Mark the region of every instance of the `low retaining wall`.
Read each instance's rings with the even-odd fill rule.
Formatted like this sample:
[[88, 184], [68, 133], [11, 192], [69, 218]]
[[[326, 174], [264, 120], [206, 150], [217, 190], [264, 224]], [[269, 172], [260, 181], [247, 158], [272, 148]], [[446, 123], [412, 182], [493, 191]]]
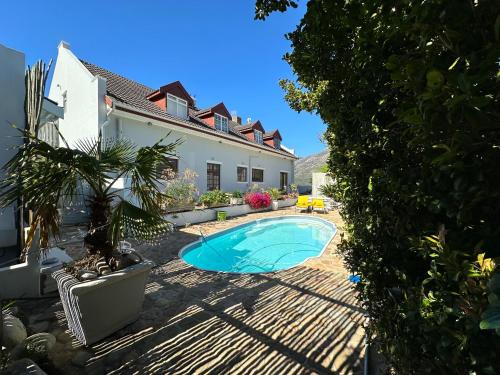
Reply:
[[[226, 211], [228, 217], [240, 216], [255, 212], [267, 211], [271, 210], [271, 207], [257, 210], [253, 209], [247, 204], [236, 205], [213, 208], [201, 209], [183, 212], [173, 213], [165, 215], [165, 219], [177, 226], [184, 226], [187, 224], [194, 224], [208, 221], [212, 221], [216, 219], [216, 211]], [[279, 200], [279, 208], [294, 206], [297, 200], [295, 199]]]

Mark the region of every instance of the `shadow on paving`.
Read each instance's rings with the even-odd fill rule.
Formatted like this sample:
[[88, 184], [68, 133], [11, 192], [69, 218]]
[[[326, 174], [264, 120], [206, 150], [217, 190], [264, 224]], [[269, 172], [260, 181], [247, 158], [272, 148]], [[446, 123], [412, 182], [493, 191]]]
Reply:
[[177, 258], [155, 269], [146, 288], [146, 300], [139, 320], [105, 340], [92, 346], [93, 357], [88, 361], [81, 373], [142, 374], [310, 374], [347, 374], [362, 373], [363, 345], [363, 311], [357, 306], [353, 290], [343, 275], [304, 267], [299, 267], [273, 274], [247, 275], [218, 274], [194, 269]]

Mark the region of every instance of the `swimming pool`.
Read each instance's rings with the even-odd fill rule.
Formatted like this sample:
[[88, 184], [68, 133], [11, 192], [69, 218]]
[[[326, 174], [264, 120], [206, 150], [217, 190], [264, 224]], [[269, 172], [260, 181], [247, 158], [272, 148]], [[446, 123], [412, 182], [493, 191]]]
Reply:
[[256, 220], [206, 236], [202, 236], [199, 240], [184, 247], [179, 253], [180, 258], [190, 265], [203, 270], [236, 273], [255, 273], [272, 272], [291, 268], [304, 262], [310, 258], [320, 256], [336, 234], [336, 226], [332, 223], [319, 218], [304, 216], [284, 216]]

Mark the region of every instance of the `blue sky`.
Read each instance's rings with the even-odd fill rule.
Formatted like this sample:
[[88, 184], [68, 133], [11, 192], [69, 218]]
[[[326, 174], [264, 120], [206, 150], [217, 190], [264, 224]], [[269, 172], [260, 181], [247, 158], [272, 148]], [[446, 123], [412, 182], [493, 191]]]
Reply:
[[154, 88], [179, 79], [189, 92], [196, 97], [198, 106], [203, 108], [223, 101], [230, 111], [235, 110], [244, 121], [249, 117], [260, 120], [266, 129], [279, 128], [284, 139], [283, 144], [296, 150], [298, 156], [305, 156], [325, 149], [319, 138], [326, 127], [318, 116], [305, 113], [299, 114], [290, 109], [283, 98], [284, 94], [278, 84], [279, 78], [293, 78], [291, 68], [282, 59], [283, 54], [290, 50], [290, 44], [284, 37], [285, 33], [294, 29], [304, 12], [304, 0], [300, 9], [292, 9], [283, 14], [275, 13], [264, 22], [253, 20], [254, 0], [219, 0], [203, 1], [199, 0], [107, 1], [18, 1], [2, 1], [0, 13], [4, 15], [0, 29], [0, 43], [26, 53], [28, 65], [40, 58], [47, 60], [55, 57], [60, 39], [69, 42], [74, 53], [81, 58]]

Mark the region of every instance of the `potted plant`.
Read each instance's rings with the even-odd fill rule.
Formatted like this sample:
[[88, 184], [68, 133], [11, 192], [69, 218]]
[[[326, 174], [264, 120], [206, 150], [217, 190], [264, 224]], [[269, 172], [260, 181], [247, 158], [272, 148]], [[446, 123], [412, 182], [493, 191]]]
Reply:
[[231, 193], [230, 202], [231, 205], [239, 205], [243, 204], [243, 196], [242, 192], [237, 190]]
[[184, 211], [190, 211], [194, 209], [198, 192], [195, 182], [197, 177], [197, 173], [187, 168], [182, 174], [168, 178], [163, 193], [158, 196], [158, 202], [166, 214], [167, 213], [172, 213]]
[[267, 192], [270, 196], [272, 200], [272, 205], [271, 203], [272, 209], [273, 211], [278, 210], [279, 206], [279, 202], [278, 201], [281, 196], [281, 194], [278, 188], [271, 188], [267, 190]]
[[199, 201], [202, 204], [206, 207], [212, 208], [213, 207], [220, 207], [229, 204], [229, 195], [226, 193], [220, 190], [211, 190], [213, 191], [208, 191], [200, 196]]
[[[170, 229], [171, 225], [164, 219], [156, 198], [161, 192], [161, 179], [156, 168], [158, 164], [166, 163], [180, 141], [164, 144], [162, 139], [152, 146], [139, 148], [127, 139], [103, 139], [100, 133], [96, 139], [86, 139], [77, 143], [78, 149], [71, 149], [66, 142], [66, 147], [55, 147], [37, 138], [27, 131], [22, 134], [29, 140], [5, 166], [6, 176], [0, 187], [0, 205], [4, 207], [23, 197], [25, 203], [34, 212], [25, 246], [29, 246], [38, 227], [40, 229], [41, 249], [47, 246], [49, 238], [59, 235], [59, 222], [58, 204], [63, 198], [70, 199], [77, 193], [76, 188], [81, 181], [88, 183], [91, 193], [88, 197], [90, 216], [87, 232], [83, 240], [88, 253], [86, 257], [72, 265], [53, 274], [57, 282], [69, 328], [80, 342], [86, 345], [96, 342], [137, 319], [142, 306], [145, 284], [152, 266], [151, 262], [145, 261], [131, 249], [124, 251], [120, 248], [121, 240], [127, 235], [146, 240], [154, 238]], [[114, 184], [123, 178], [130, 186], [123, 189], [115, 189]]]

